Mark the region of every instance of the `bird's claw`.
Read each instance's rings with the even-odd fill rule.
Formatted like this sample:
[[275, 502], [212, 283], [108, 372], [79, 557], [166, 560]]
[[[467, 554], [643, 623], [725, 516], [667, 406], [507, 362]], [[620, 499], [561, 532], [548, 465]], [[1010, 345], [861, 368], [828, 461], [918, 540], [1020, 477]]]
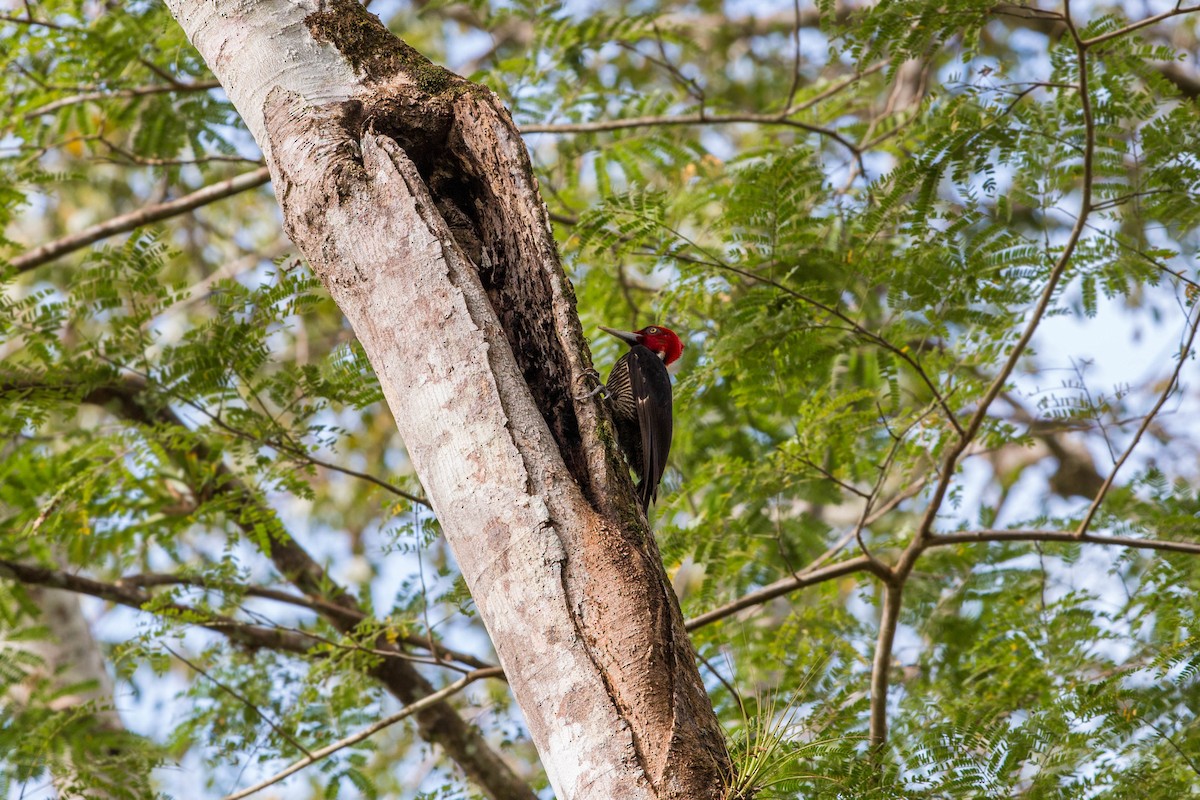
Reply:
[[590, 380], [599, 383], [596, 387], [590, 391], [574, 397], [576, 401], [583, 401], [589, 399], [599, 394], [603, 398], [607, 399], [608, 395], [608, 389], [601, 380], [601, 377], [597, 370], [591, 368], [587, 368], [580, 374], [585, 384]]

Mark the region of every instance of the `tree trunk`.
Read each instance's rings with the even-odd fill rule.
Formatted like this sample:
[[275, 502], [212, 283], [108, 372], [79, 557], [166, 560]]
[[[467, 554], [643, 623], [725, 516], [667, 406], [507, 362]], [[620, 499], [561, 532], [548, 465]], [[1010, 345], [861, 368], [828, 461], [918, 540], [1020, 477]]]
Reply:
[[[35, 683], [48, 680], [57, 692], [47, 706], [64, 720], [64, 737], [76, 746], [55, 754], [48, 761], [57, 795], [64, 798], [88, 796], [98, 798], [151, 796], [147, 773], [131, 774], [126, 751], [131, 739], [113, 705], [113, 683], [105, 668], [105, 662], [81, 609], [78, 596], [70, 592], [40, 587], [28, 587], [24, 590], [39, 612], [37, 621], [48, 629], [46, 637], [12, 642], [0, 642], [0, 647], [24, 650], [37, 658], [41, 665], [10, 690], [4, 699], [20, 707], [31, 704], [36, 693]], [[80, 760], [82, 741], [86, 737], [84, 760]]]
[[168, 0], [170, 8], [222, 84], [265, 154], [288, 231], [350, 321], [381, 382], [388, 404], [490, 634], [556, 793], [561, 798], [721, 798], [730, 766], [722, 735], [700, 679], [678, 608], [600, 402], [577, 400], [590, 359], [523, 142], [495, 95], [432, 64], [395, 37], [355, 2]]

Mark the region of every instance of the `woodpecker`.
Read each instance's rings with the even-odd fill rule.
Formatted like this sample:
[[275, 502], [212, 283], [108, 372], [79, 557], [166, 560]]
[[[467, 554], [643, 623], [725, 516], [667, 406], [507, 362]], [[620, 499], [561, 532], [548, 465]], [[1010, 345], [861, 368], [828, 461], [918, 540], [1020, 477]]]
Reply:
[[678, 336], [668, 328], [653, 325], [631, 332], [600, 326], [602, 330], [628, 343], [631, 349], [617, 361], [609, 375], [605, 388], [616, 426], [619, 444], [630, 466], [639, 479], [637, 491], [644, 513], [657, 497], [657, 488], [665, 469], [672, 436], [672, 399], [671, 380], [666, 367], [679, 358], [685, 347]]

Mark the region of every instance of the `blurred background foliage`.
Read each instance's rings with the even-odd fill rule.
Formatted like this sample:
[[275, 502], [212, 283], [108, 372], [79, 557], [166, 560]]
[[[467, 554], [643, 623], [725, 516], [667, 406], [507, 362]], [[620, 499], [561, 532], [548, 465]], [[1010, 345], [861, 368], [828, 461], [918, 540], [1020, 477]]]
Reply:
[[[1200, 793], [1200, 602], [1195, 361], [1200, 130], [1197, 16], [1166, 2], [998, 3], [986, 0], [779, 3], [653, 2], [376, 2], [370, 8], [417, 50], [498, 92], [525, 133], [586, 329], [669, 324], [688, 344], [675, 378], [676, 438], [654, 526], [686, 618], [726, 609], [694, 632], [704, 674], [739, 765], [737, 791], [764, 797], [1180, 797]], [[400, 706], [373, 677], [380, 641], [403, 645], [436, 687], [494, 658], [363, 355], [341, 315], [283, 235], [275, 199], [260, 177], [183, 213], [91, 230], [258, 170], [260, 156], [227, 99], [161, 3], [49, 2], [13, 3], [0, 16], [0, 258], [7, 260], [0, 303], [0, 693], [0, 784], [10, 796], [222, 796]], [[487, 793], [404, 722], [291, 778], [286, 796], [465, 797]], [[14, 563], [145, 592], [133, 601], [76, 589], [111, 684], [56, 668], [44, 573], [14, 572]], [[903, 602], [886, 650], [888, 740], [881, 756], [870, 758], [872, 660], [881, 641], [883, 582], [868, 565], [733, 611], [728, 604], [814, 568], [865, 556], [889, 567], [915, 558], [892, 583]], [[543, 798], [551, 793], [504, 683], [488, 680], [455, 697], [456, 708]], [[315, 603], [282, 602], [270, 592], [315, 595], [281, 567], [280, 552], [294, 545], [324, 568], [324, 598], [353, 595], [366, 618], [340, 627]], [[1191, 554], [1019, 534], [1079, 532], [1191, 544]], [[216, 618], [302, 638], [292, 650], [236, 641]], [[594, 356], [604, 372], [620, 346], [597, 333]], [[51, 257], [34, 248], [65, 241]]]

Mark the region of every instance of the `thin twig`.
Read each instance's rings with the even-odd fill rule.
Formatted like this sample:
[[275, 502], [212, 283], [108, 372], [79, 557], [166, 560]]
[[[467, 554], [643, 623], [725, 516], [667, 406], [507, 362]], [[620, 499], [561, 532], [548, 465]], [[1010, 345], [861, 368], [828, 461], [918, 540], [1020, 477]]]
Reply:
[[928, 476], [922, 476], [911, 483], [886, 501], [874, 511], [865, 521], [868, 526], [879, 520], [901, 503], [918, 495], [928, 482]]
[[1117, 207], [1131, 201], [1146, 197], [1163, 194], [1173, 194], [1176, 190], [1166, 189], [1155, 189], [1128, 193], [1095, 203], [1093, 206], [1093, 211], [1099, 211]]
[[307, 756], [312, 757], [312, 753], [294, 738], [280, 725], [263, 712], [259, 707], [233, 688], [218, 680], [197, 664], [191, 661], [165, 643], [161, 643], [163, 648], [178, 660], [199, 674], [250, 709], [282, 738], [298, 750]]
[[[878, 515], [872, 516], [872, 507], [890, 473], [899, 449], [911, 431], [933, 412], [934, 406], [930, 405], [911, 421], [898, 435], [887, 428], [893, 440], [883, 464], [879, 466], [879, 474], [870, 494], [867, 498], [859, 518], [849, 536], [857, 541], [864, 555], [870, 559], [874, 573], [886, 577], [890, 576], [890, 568], [870, 553], [862, 537], [862, 533], [871, 519], [877, 519]], [[887, 427], [886, 419], [880, 410], [880, 415]]]
[[230, 156], [217, 154], [192, 158], [166, 158], [146, 157], [125, 148], [100, 135], [95, 138], [108, 149], [122, 157], [124, 161], [118, 159], [99, 157], [102, 161], [156, 167], [197, 165], [211, 163], [232, 163], [262, 165], [262, 159], [257, 159], [238, 156]]
[[1200, 762], [1198, 762], [1191, 757], [1175, 742], [1174, 738], [1151, 722], [1145, 723], [1171, 746], [1171, 747], [1184, 761], [1191, 770], [1200, 776]]
[[142, 324], [142, 332], [148, 331], [170, 314], [188, 307], [211, 296], [213, 286], [220, 281], [236, 277], [255, 268], [261, 261], [272, 261], [292, 251], [290, 243], [285, 239], [272, 245], [263, 252], [252, 252], [234, 260], [229, 261], [190, 287], [170, 305], [163, 308]]
[[1191, 324], [1186, 340], [1180, 352], [1178, 361], [1169, 381], [1153, 407], [1143, 420], [1130, 443], [1117, 461], [1105, 480], [1076, 530], [1076, 537], [1083, 537], [1113, 484], [1117, 474], [1139, 443], [1142, 437], [1177, 386], [1183, 366], [1188, 359], [1200, 325], [1200, 305], [1194, 314], [1195, 318]]
[[659, 52], [659, 58], [637, 49], [637, 42], [615, 41], [616, 46], [661, 68], [677, 83], [681, 86], [687, 95], [697, 101], [702, 114], [705, 108], [706, 98], [705, 90], [698, 81], [685, 75], [671, 60], [666, 51], [662, 38], [662, 34], [656, 22], [651, 26], [654, 33], [653, 41]]
[[727, 679], [712, 664], [706, 657], [697, 650], [696, 656], [709, 671], [725, 688], [730, 694], [741, 710], [744, 719], [746, 715], [746, 710], [743, 699], [734, 685]]
[[832, 472], [806, 457], [797, 455], [793, 457], [798, 461], [805, 466], [813, 470], [845, 491], [865, 500], [869, 498], [870, 494], [839, 478]]
[[773, 287], [845, 323], [854, 334], [890, 352], [910, 365], [933, 395], [947, 420], [962, 437], [964, 431], [946, 400], [918, 361], [903, 348], [899, 347], [881, 335], [866, 328], [842, 311], [770, 278], [726, 263], [706, 251], [694, 242], [668, 226], [663, 226], [667, 231], [706, 254], [708, 258], [700, 259], [680, 253], [669, 253], [670, 257], [683, 261], [702, 264], [730, 272]]
[[25, 18], [4, 14], [0, 14], [0, 22], [8, 22], [21, 25], [30, 26], [37, 26], [66, 32], [81, 33], [84, 31], [77, 27], [70, 27], [61, 25], [44, 20], [29, 18]]
[[223, 800], [240, 800], [277, 783], [298, 771], [338, 751], [368, 738], [377, 732], [444, 700], [460, 691], [476, 681], [502, 674], [499, 667], [477, 670], [464, 676], [457, 681], [410, 704], [399, 711], [355, 733], [316, 751], [272, 776], [250, 787], [226, 796]]
[[1161, 272], [1200, 290], [1200, 283], [1184, 275], [1182, 270], [1174, 270], [1158, 261], [1145, 252], [1122, 241], [1113, 232], [1102, 229], [1088, 222], [1088, 229], [1102, 236], [1116, 246], [1144, 260]]
[[[1090, 47], [1120, 37], [1144, 27], [1148, 26], [1172, 17], [1200, 11], [1200, 5], [1182, 7], [1178, 3], [1174, 9], [1140, 20], [1113, 31], [1078, 42], [1084, 47]], [[1066, 22], [1071, 25], [1068, 13]]]
[[[310, 464], [344, 474], [371, 483], [415, 504], [431, 508], [431, 502], [425, 498], [406, 491], [391, 483], [368, 473], [363, 472], [322, 460], [300, 449], [276, 440], [256, 438], [251, 434], [244, 434], [253, 440], [291, 455]], [[236, 432], [214, 417], [214, 423], [233, 432]]]
[[575, 123], [534, 124], [522, 126], [521, 134], [565, 134], [603, 132], [645, 127], [651, 127], [747, 123], [793, 127], [826, 137], [842, 146], [857, 157], [861, 155], [859, 147], [834, 130], [792, 119], [787, 114], [795, 113], [789, 109], [783, 113], [744, 113], [710, 114], [705, 112], [677, 115], [658, 115]]
[[890, 63], [886, 60], [882, 60], [865, 68], [860, 71], [832, 84], [820, 92], [788, 108], [785, 113], [791, 115], [812, 107], [847, 88], [867, 76], [880, 71]]
[[[928, 482], [928, 477], [922, 476], [891, 497], [880, 506], [871, 512], [865, 522], [865, 526], [872, 525], [903, 502], [917, 495]], [[812, 561], [805, 570], [812, 570], [820, 566], [841, 552], [851, 541], [856, 539], [858, 534], [858, 528], [851, 528], [823, 553]]]
[[1171, 541], [1130, 537], [1085, 534], [1081, 538], [1072, 531], [1049, 531], [1018, 529], [992, 530], [983, 530], [959, 532], [935, 535], [928, 540], [928, 546], [934, 547], [965, 543], [998, 542], [1044, 542], [1083, 543], [1189, 554], [1200, 555], [1200, 543]]
[[207, 418], [224, 431], [244, 440], [272, 448], [318, 467], [347, 475], [371, 483], [413, 503], [432, 508], [429, 500], [404, 490], [397, 486], [376, 476], [336, 464], [316, 457], [301, 448], [282, 441], [278, 438], [264, 438], [242, 430], [228, 423], [217, 413], [210, 411], [202, 405], [189, 398], [183, 396], [156, 382], [152, 375], [123, 364], [110, 360], [114, 367], [134, 374], [148, 387], [157, 386], [167, 395], [186, 405]]
[[[1115, 451], [1106, 425], [1101, 416], [1101, 408], [1093, 399], [1091, 391], [1088, 387], [1085, 375], [1086, 362], [1082, 367], [1073, 357], [1068, 358], [1078, 380], [1078, 388], [1082, 393], [1096, 428], [1100, 432], [1111, 458], [1116, 461]], [[1004, 400], [1012, 402], [1005, 392]]]
[[1061, 13], [1049, 10], [1041, 9], [1023, 4], [1015, 3], [1003, 3], [992, 9], [991, 13], [1001, 16], [1009, 16], [1021, 19], [1036, 19], [1056, 21], [1060, 21], [1064, 18]]
[[[394, 659], [406, 662], [424, 664], [452, 670], [459, 673], [466, 673], [474, 669], [486, 669], [496, 665], [480, 661], [462, 666], [437, 656], [420, 656], [412, 654], [393, 646], [386, 649], [379, 647], [371, 647], [353, 642], [348, 643], [333, 640], [310, 631], [292, 627], [273, 625], [278, 629], [290, 632], [313, 641], [318, 644], [344, 651], [364, 653], [386, 659]], [[430, 640], [409, 635], [396, 637], [396, 641], [411, 644], [427, 649], [431, 647]], [[380, 634], [376, 641], [382, 639], [386, 642], [391, 640], [391, 631]], [[247, 612], [252, 616], [257, 616], [252, 612]]]

